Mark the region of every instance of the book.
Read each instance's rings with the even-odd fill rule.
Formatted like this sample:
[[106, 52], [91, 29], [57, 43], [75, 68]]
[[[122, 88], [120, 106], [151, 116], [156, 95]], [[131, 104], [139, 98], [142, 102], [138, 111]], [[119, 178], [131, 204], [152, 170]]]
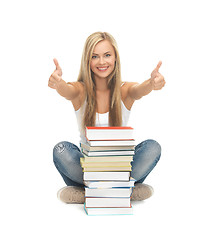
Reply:
[[87, 140], [87, 142], [89, 145], [94, 147], [95, 146], [135, 146], [135, 140], [131, 139], [133, 140], [94, 140], [90, 141], [92, 140]]
[[[87, 156], [83, 153], [85, 163], [86, 162], [123, 162], [121, 161], [128, 162], [133, 161], [133, 156], [90, 156], [92, 157]], [[81, 159], [83, 159], [82, 157]]]
[[136, 181], [135, 179], [131, 177], [130, 180], [131, 181], [84, 181], [84, 185], [88, 187], [89, 188], [112, 188], [129, 187], [134, 187], [135, 181]]
[[84, 205], [84, 209], [87, 215], [93, 216], [102, 215], [133, 215], [133, 211], [132, 206], [128, 208], [86, 208], [85, 203]]
[[85, 187], [85, 197], [107, 197], [111, 198], [112, 197], [118, 197], [116, 198], [123, 197], [130, 197], [132, 193], [132, 188], [108, 188], [104, 189], [100, 188], [89, 188]]
[[83, 180], [86, 181], [100, 180], [107, 181], [129, 181], [130, 176], [130, 172], [84, 172], [83, 175]]
[[134, 150], [131, 150], [127, 151], [129, 150], [117, 151], [88, 151], [84, 149], [82, 149], [82, 151], [85, 155], [90, 156], [117, 156], [124, 155], [122, 156], [129, 155], [134, 155]]
[[131, 163], [129, 162], [85, 162], [83, 158], [80, 161], [82, 167], [130, 167], [131, 165]]
[[131, 207], [130, 199], [129, 197], [125, 198], [100, 198], [94, 197], [96, 198], [90, 197], [86, 197], [85, 199], [85, 203], [87, 208], [94, 207], [126, 207]]
[[88, 151], [94, 151], [92, 152], [99, 151], [116, 151], [123, 150], [121, 151], [128, 150], [134, 150], [135, 148], [135, 146], [134, 145], [130, 146], [94, 146], [94, 147], [89, 145], [88, 143], [80, 143], [81, 150], [82, 149], [84, 149]]
[[122, 172], [131, 171], [131, 166], [129, 167], [124, 167], [112, 166], [110, 167], [85, 167], [83, 168], [83, 172]]
[[88, 141], [89, 140], [110, 140], [108, 139], [115, 140], [127, 140], [133, 139], [133, 128], [131, 127], [86, 127], [85, 131], [85, 135]]

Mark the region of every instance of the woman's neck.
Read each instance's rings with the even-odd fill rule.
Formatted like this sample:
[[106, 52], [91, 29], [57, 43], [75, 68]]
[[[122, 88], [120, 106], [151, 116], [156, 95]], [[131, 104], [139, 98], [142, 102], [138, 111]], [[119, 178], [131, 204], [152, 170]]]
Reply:
[[96, 91], [105, 91], [109, 90], [108, 87], [107, 83], [107, 79], [105, 78], [99, 78], [95, 77], [96, 89]]

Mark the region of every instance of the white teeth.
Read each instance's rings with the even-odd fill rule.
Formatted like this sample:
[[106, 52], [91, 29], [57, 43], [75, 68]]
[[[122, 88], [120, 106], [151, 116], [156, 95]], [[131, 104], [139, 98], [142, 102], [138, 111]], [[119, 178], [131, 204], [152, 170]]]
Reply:
[[106, 70], [108, 68], [97, 68], [100, 70]]

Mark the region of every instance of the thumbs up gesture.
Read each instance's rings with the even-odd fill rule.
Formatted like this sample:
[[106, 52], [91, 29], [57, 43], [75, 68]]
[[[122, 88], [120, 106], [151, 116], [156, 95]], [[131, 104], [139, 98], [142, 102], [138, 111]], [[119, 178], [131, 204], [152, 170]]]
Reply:
[[51, 75], [48, 82], [48, 85], [50, 88], [57, 89], [57, 88], [59, 85], [62, 79], [61, 77], [62, 75], [62, 70], [57, 60], [57, 59], [54, 58], [53, 60], [56, 67], [56, 68], [52, 74]]
[[164, 78], [159, 72], [159, 68], [161, 67], [162, 63], [160, 60], [159, 63], [158, 63], [156, 68], [152, 71], [151, 76], [151, 77], [150, 81], [153, 88], [153, 90], [159, 90], [163, 88], [166, 82], [165, 82]]

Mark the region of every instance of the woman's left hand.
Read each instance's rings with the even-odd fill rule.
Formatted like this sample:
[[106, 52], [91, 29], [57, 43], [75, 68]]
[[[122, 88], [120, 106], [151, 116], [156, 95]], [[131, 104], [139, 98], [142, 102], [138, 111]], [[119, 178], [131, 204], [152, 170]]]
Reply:
[[162, 60], [161, 62], [160, 60], [156, 68], [152, 71], [151, 75], [150, 82], [153, 88], [153, 90], [159, 90], [163, 88], [164, 87], [166, 82], [165, 81], [163, 75], [162, 76], [159, 72], [159, 68], [160, 68], [162, 64]]

